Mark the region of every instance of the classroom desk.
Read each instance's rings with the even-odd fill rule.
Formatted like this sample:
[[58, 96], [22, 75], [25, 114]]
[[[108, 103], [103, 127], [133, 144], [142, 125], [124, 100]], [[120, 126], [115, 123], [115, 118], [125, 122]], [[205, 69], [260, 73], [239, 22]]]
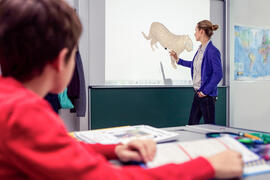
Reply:
[[[178, 139], [178, 141], [184, 141], [197, 140], [206, 138], [206, 133], [211, 132], [220, 132], [224, 131], [237, 132], [235, 133], [242, 132], [259, 132], [245, 129], [233, 128], [223, 126], [204, 124], [201, 125], [185, 126], [174, 127], [168, 128], [163, 128], [164, 130], [176, 132], [179, 134]], [[250, 176], [241, 179], [248, 180], [266, 180], [270, 179], [270, 173], [264, 173], [266, 174], [262, 174]]]

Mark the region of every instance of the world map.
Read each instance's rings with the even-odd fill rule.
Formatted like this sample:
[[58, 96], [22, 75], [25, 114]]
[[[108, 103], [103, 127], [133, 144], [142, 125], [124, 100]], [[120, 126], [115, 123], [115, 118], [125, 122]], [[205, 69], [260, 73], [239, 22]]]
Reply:
[[270, 80], [270, 29], [256, 28], [252, 27], [238, 26], [234, 26], [234, 80]]

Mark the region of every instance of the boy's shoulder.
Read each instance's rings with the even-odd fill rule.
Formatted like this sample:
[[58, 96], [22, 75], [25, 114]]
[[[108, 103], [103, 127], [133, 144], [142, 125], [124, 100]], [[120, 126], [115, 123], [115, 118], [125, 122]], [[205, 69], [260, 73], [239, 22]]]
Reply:
[[51, 119], [59, 119], [56, 113], [54, 113], [48, 102], [31, 91], [25, 88], [22, 84], [15, 80], [11, 78], [4, 78], [0, 77], [0, 106], [1, 112], [0, 119], [0, 123], [2, 126], [11, 125], [19, 124], [28, 122], [29, 123], [41, 123], [41, 124], [45, 123]]
[[23, 104], [31, 104], [35, 105], [35, 103], [41, 102], [44, 100], [43, 99], [33, 92], [24, 87], [21, 83], [12, 78], [6, 78], [0, 77], [0, 106], [11, 105], [15, 105], [17, 106]]

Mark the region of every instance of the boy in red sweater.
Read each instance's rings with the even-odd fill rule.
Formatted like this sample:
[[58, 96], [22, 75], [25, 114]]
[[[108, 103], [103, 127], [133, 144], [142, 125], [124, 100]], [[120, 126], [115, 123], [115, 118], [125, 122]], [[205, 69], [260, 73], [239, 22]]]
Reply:
[[188, 162], [180, 164], [170, 164], [151, 169], [144, 169], [136, 166], [122, 167], [115, 167], [109, 163], [107, 159], [118, 159], [122, 161], [151, 161], [155, 154], [156, 148], [153, 141], [133, 141], [127, 144], [110, 145], [90, 144], [79, 142], [69, 136], [62, 121], [43, 98], [48, 92], [58, 93], [64, 90], [72, 77], [75, 61], [75, 51], [82, 29], [80, 21], [73, 9], [63, 0], [0, 0], [0, 63], [2, 70], [0, 82], [0, 179], [105, 179], [131, 179], [148, 180], [161, 179], [171, 180], [178, 179], [193, 179], [228, 178], [242, 175], [242, 162], [241, 157], [237, 152], [227, 151], [208, 158], [200, 157]]

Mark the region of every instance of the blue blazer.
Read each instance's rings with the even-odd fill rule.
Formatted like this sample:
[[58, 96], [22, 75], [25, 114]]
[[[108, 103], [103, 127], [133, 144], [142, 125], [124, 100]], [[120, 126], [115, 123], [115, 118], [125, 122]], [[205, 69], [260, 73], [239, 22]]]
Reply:
[[[212, 41], [210, 41], [207, 46], [204, 53], [202, 61], [201, 70], [201, 86], [199, 90], [197, 90], [202, 92], [206, 95], [213, 96], [217, 96], [218, 94], [217, 86], [218, 84], [221, 80], [223, 76], [222, 69], [220, 54], [219, 50], [212, 44]], [[188, 61], [181, 59], [179, 59], [178, 64], [187, 67], [191, 68], [191, 76], [193, 80], [193, 63], [198, 51], [197, 51], [192, 61]]]

